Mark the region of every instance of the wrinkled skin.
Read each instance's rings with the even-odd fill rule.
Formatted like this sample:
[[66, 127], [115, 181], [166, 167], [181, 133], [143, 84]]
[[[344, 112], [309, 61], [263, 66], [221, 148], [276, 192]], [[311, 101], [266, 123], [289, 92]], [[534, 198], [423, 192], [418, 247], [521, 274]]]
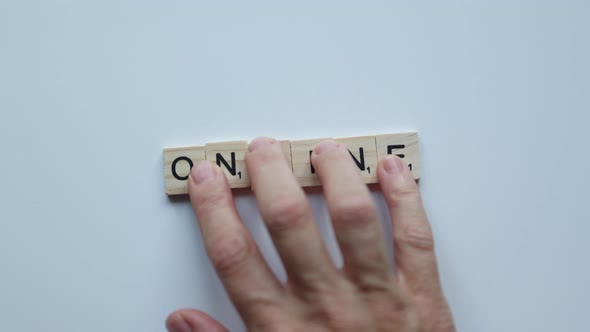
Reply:
[[[388, 264], [385, 244], [373, 200], [346, 148], [342, 145], [330, 140], [317, 144], [312, 155], [312, 162], [321, 182], [344, 263], [340, 269], [335, 266], [328, 255], [313, 218], [309, 204], [303, 191], [297, 183], [277, 141], [269, 138], [258, 138], [252, 142], [246, 155], [247, 168], [261, 214], [287, 271], [288, 281], [284, 284], [274, 276], [262, 257], [255, 243], [238, 216], [227, 180], [219, 167], [204, 161], [193, 168], [189, 180], [190, 198], [198, 220], [208, 254], [220, 278], [249, 331], [289, 332], [344, 331], [455, 332], [452, 316], [440, 285], [431, 229], [421, 201], [419, 190], [409, 170], [397, 156], [388, 156], [379, 162], [378, 179], [391, 215], [394, 241], [395, 274]], [[174, 332], [227, 331], [223, 325], [204, 313], [193, 309], [182, 309], [171, 313], [166, 322], [167, 329]]]

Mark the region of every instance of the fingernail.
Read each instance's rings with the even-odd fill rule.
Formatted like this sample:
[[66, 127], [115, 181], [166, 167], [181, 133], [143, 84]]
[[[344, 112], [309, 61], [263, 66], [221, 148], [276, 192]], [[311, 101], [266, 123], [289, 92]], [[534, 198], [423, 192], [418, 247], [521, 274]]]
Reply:
[[397, 158], [391, 155], [389, 155], [384, 158], [383, 163], [384, 168], [387, 173], [390, 174], [396, 173], [400, 173], [402, 172], [405, 165], [403, 165], [403, 161], [399, 158]]
[[257, 149], [262, 146], [275, 143], [276, 141], [275, 139], [267, 137], [259, 137], [250, 142], [248, 149], [249, 153]]
[[338, 143], [332, 140], [327, 140], [318, 144], [315, 148], [315, 153], [319, 155], [319, 154], [331, 151], [336, 149], [339, 145]]
[[213, 178], [214, 176], [214, 171], [209, 161], [201, 161], [194, 167], [193, 168], [191, 172], [191, 177], [196, 184], [201, 184]]
[[169, 332], [192, 332], [192, 329], [189, 324], [185, 321], [182, 315], [178, 314], [167, 324], [167, 328]]

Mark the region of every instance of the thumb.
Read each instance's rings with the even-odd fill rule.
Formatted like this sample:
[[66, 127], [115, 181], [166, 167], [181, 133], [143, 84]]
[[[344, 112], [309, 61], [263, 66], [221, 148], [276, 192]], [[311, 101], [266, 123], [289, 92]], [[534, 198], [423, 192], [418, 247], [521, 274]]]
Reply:
[[193, 309], [180, 309], [170, 314], [166, 321], [166, 327], [169, 332], [227, 332], [229, 331], [216, 320], [212, 318], [206, 313]]

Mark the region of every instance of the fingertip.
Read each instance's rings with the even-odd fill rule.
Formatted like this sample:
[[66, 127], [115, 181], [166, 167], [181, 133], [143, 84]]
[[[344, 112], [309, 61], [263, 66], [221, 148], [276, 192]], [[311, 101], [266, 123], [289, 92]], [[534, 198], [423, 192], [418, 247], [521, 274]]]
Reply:
[[273, 144], [277, 143], [277, 140], [273, 138], [267, 137], [257, 137], [249, 143], [248, 148], [248, 152], [252, 152], [261, 147], [266, 145]]
[[198, 310], [192, 309], [181, 309], [170, 314], [166, 320], [166, 327], [168, 331], [173, 332], [227, 332], [226, 328], [222, 326], [219, 322], [212, 318], [207, 314]]
[[181, 311], [176, 311], [169, 315], [167, 319], [166, 320], [166, 329], [171, 332], [192, 332], [192, 328], [184, 318]]
[[416, 184], [414, 177], [408, 165], [404, 161], [403, 159], [395, 155], [387, 155], [379, 161], [378, 166], [378, 175], [380, 183], [387, 182], [395, 184], [393, 185], [400, 184], [410, 183]]
[[211, 202], [213, 197], [227, 196], [231, 198], [232, 194], [228, 181], [221, 168], [211, 161], [200, 161], [191, 171], [188, 184], [188, 193], [194, 209], [198, 215], [198, 210], [207, 205], [207, 202]]
[[405, 166], [402, 160], [398, 156], [392, 155], [387, 155], [381, 160], [380, 165], [387, 174], [391, 174], [400, 173], [404, 171]]
[[318, 155], [337, 149], [341, 145], [335, 141], [331, 139], [327, 140], [321, 141], [321, 142], [316, 145], [315, 144], [314, 150], [315, 154]]
[[215, 178], [216, 172], [214, 166], [209, 160], [204, 160], [197, 163], [191, 170], [189, 177], [190, 182], [194, 185], [200, 185], [205, 183]]

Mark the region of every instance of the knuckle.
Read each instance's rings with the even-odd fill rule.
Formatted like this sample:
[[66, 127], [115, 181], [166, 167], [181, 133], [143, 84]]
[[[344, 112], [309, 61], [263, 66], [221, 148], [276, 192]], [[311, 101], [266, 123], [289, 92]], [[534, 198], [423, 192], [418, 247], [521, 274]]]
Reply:
[[282, 315], [281, 309], [284, 303], [283, 299], [267, 292], [263, 291], [256, 292], [242, 292], [238, 295], [234, 294], [232, 297], [232, 302], [239, 308], [247, 308], [248, 313], [256, 312], [256, 314], [247, 314], [247, 322], [249, 326], [257, 327], [252, 330], [261, 331], [279, 331], [275, 328], [282, 321], [276, 318]]
[[301, 222], [308, 214], [307, 203], [304, 197], [282, 196], [284, 197], [278, 197], [270, 202], [267, 209], [267, 226], [270, 231], [280, 231], [285, 229], [289, 229], [301, 223]]
[[320, 304], [320, 308], [316, 309], [314, 314], [310, 317], [312, 321], [317, 321], [327, 325], [331, 331], [363, 331], [372, 330], [372, 324], [370, 320], [371, 315], [366, 312], [359, 312], [357, 304], [348, 305], [334, 304], [338, 302], [332, 302], [328, 303], [324, 302], [324, 304]]
[[250, 328], [251, 331], [263, 331], [286, 332], [299, 332], [292, 327], [285, 326], [285, 321], [280, 321], [276, 319], [271, 319], [267, 321], [252, 322]]
[[249, 256], [252, 252], [253, 246], [244, 234], [237, 232], [235, 234], [222, 236], [220, 239], [213, 240], [210, 244], [209, 255], [213, 265], [218, 272], [223, 277], [231, 276], [234, 273], [242, 268], [247, 262]]
[[406, 203], [421, 204], [421, 195], [418, 188], [415, 184], [410, 184], [408, 185], [404, 185], [398, 186], [392, 189], [388, 196], [389, 196], [389, 201], [391, 205], [397, 206], [401, 204]]
[[408, 247], [425, 251], [434, 251], [434, 241], [432, 232], [428, 224], [418, 224], [414, 223], [414, 224], [405, 225], [399, 228], [394, 234], [394, 239], [398, 245]]
[[376, 213], [374, 205], [370, 198], [367, 197], [351, 196], [345, 199], [341, 199], [334, 203], [332, 214], [333, 219], [338, 222], [344, 224], [364, 224], [372, 222], [376, 219]]
[[263, 165], [281, 162], [285, 162], [286, 160], [284, 155], [278, 142], [262, 147], [254, 151], [246, 153], [245, 158], [247, 164], [251, 165], [252, 171], [256, 171], [259, 167], [259, 165]]
[[214, 210], [219, 208], [225, 206], [229, 205], [231, 199], [228, 193], [223, 190], [219, 189], [214, 189], [204, 193], [203, 193], [197, 197], [197, 209], [201, 212], [206, 212]]
[[363, 274], [351, 278], [355, 283], [356, 287], [362, 294], [366, 294], [368, 296], [392, 298], [395, 297], [396, 293], [392, 286], [394, 283], [393, 277], [388, 269], [387, 273], [383, 273], [379, 275]]
[[369, 293], [365, 295], [366, 301], [368, 303], [373, 314], [379, 321], [388, 322], [390, 323], [387, 325], [399, 324], [407, 320], [406, 318], [414, 314], [414, 306], [411, 301], [410, 297], [398, 290], [392, 289], [391, 288], [378, 293]]
[[309, 289], [305, 288], [301, 296], [307, 305], [307, 317], [309, 321], [319, 323], [325, 326], [331, 331], [367, 331], [374, 330], [370, 312], [363, 304], [355, 287], [348, 279], [340, 277], [331, 279], [329, 283], [324, 283], [320, 286], [316, 285]]

